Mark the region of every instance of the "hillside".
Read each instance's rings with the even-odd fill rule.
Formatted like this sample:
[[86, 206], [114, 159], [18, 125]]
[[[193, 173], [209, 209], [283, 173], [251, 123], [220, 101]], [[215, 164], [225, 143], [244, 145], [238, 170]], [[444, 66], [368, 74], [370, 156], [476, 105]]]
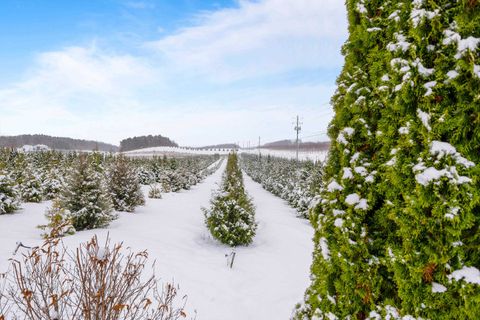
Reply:
[[52, 149], [59, 150], [95, 150], [109, 152], [117, 152], [119, 147], [106, 143], [96, 141], [70, 138], [64, 137], [57, 137], [38, 134], [34, 135], [1, 136], [0, 137], [0, 147], [15, 148], [19, 148], [25, 145], [45, 145]]
[[130, 138], [125, 139], [120, 142], [120, 151], [124, 152], [127, 151], [156, 147], [178, 147], [178, 144], [168, 138], [161, 135], [157, 135], [153, 136], [151, 134], [147, 136], [141, 136]]

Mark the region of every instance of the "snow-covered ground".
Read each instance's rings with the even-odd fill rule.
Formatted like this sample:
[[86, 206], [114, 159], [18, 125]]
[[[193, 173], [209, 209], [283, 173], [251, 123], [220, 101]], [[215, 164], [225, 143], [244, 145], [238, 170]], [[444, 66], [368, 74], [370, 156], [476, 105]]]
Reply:
[[[240, 153], [259, 154], [259, 150], [262, 155], [268, 155], [283, 158], [292, 159], [296, 159], [296, 150], [285, 150], [269, 149], [261, 148], [259, 149], [242, 149], [238, 152]], [[311, 150], [299, 150], [299, 160], [325, 161], [327, 157], [328, 153], [327, 151]]]
[[[180, 295], [188, 294], [187, 309], [191, 315], [196, 310], [198, 320], [242, 320], [289, 319], [295, 304], [301, 300], [309, 282], [309, 268], [311, 260], [313, 230], [306, 220], [295, 218], [295, 211], [282, 200], [272, 195], [245, 175], [245, 185], [257, 208], [256, 215], [259, 225], [256, 237], [251, 246], [238, 248], [233, 269], [228, 268], [225, 255], [230, 253], [231, 249], [212, 240], [204, 224], [201, 206], [208, 206], [212, 190], [221, 179], [226, 164], [225, 161], [219, 170], [200, 184], [188, 191], [166, 194], [159, 200], [147, 199], [146, 206], [137, 208], [136, 213], [120, 213], [119, 219], [113, 222], [109, 228], [81, 232], [63, 239], [65, 243], [71, 249], [96, 234], [103, 240], [109, 232], [113, 242], [122, 242], [136, 250], [147, 249], [151, 259], [156, 259], [156, 274], [167, 282], [173, 280], [181, 287]], [[0, 272], [4, 271], [17, 241], [21, 241], [26, 245], [33, 246], [41, 243], [40, 232], [36, 226], [45, 222], [43, 214], [49, 202], [39, 204], [23, 204], [24, 209], [17, 214], [0, 216]]]

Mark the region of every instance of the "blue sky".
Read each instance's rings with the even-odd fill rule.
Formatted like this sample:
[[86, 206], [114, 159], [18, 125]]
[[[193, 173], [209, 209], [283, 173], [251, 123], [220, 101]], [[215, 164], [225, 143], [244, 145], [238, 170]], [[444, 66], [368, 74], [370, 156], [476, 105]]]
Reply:
[[41, 133], [99, 140], [115, 143], [128, 136], [147, 134], [164, 134], [184, 145], [200, 145], [227, 142], [255, 141], [260, 136], [267, 141], [294, 137], [291, 122], [297, 113], [303, 118], [305, 140], [325, 140], [324, 132], [332, 113], [328, 102], [335, 87], [335, 80], [343, 62], [339, 49], [346, 37], [345, 8], [340, 0], [246, 0], [242, 1], [168, 0], [47, 0], [1, 0], [0, 8], [0, 134]]

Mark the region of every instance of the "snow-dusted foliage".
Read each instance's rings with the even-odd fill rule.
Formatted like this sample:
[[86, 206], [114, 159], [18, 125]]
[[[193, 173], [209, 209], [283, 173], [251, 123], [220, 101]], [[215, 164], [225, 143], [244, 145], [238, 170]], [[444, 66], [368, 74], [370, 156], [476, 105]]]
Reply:
[[[161, 198], [161, 192], [177, 191], [189, 188], [217, 170], [220, 164], [218, 156], [195, 156], [179, 158], [158, 158], [132, 159], [121, 156], [116, 157], [110, 154], [92, 153], [87, 156], [76, 152], [64, 153], [50, 150], [34, 152], [24, 152], [8, 149], [0, 149], [0, 213], [10, 213], [19, 208], [20, 201], [27, 202], [40, 202], [44, 200], [55, 200], [52, 207], [46, 214], [49, 222], [43, 229], [50, 229], [61, 223], [72, 223], [79, 228], [98, 226], [103, 224], [99, 221], [92, 224], [80, 222], [76, 217], [75, 222], [69, 219], [78, 214], [84, 216], [79, 207], [82, 203], [91, 208], [82, 208], [90, 213], [85, 215], [96, 215], [91, 212], [102, 212], [103, 210], [96, 207], [95, 201], [100, 201], [103, 205], [97, 204], [103, 209], [106, 202], [111, 201], [117, 211], [133, 211], [136, 206], [144, 203], [144, 197], [139, 183], [154, 184], [159, 187], [155, 197]], [[82, 191], [79, 187], [82, 179], [88, 179], [86, 183], [100, 186], [103, 191], [95, 195], [94, 191], [86, 192], [87, 187]], [[65, 204], [66, 193], [69, 189], [76, 203], [75, 208]], [[79, 173], [79, 161], [86, 157], [89, 168]], [[87, 175], [81, 179], [78, 175], [77, 186], [72, 185], [72, 177], [74, 173]], [[103, 194], [105, 187], [108, 193]], [[81, 195], [76, 193], [86, 191]], [[106, 222], [111, 218], [106, 217]]]
[[266, 157], [260, 157], [257, 155], [241, 154], [241, 165], [245, 172], [255, 181], [261, 184], [264, 189], [287, 201], [290, 205], [298, 210], [299, 216], [308, 218], [309, 209], [317, 204], [319, 200], [319, 193], [322, 183], [321, 179], [323, 166], [323, 162], [301, 161], [298, 163], [294, 160], [280, 158], [268, 156]]
[[220, 189], [214, 192], [210, 208], [204, 209], [206, 225], [213, 237], [223, 243], [233, 247], [241, 245], [247, 245], [252, 242], [256, 231], [257, 225], [255, 221], [255, 209], [251, 199], [244, 189], [242, 173], [238, 165], [237, 154], [233, 153], [228, 156], [227, 166]]
[[324, 176], [325, 187], [321, 192], [322, 202], [313, 210], [312, 222], [316, 230], [312, 283], [306, 294], [305, 303], [300, 306], [295, 319], [480, 319], [480, 285], [474, 280], [480, 265], [478, 228], [480, 224], [480, 102], [479, 98], [480, 80], [476, 73], [480, 54], [480, 3], [476, 1], [383, 1], [347, 0], [350, 36], [344, 47], [345, 65], [337, 81], [338, 88], [332, 100], [335, 116], [328, 129], [332, 144]]
[[45, 239], [58, 238], [68, 235], [74, 234], [76, 230], [72, 224], [72, 220], [70, 218], [66, 213], [67, 209], [66, 209], [61, 201], [57, 199], [52, 201], [52, 206], [46, 211], [45, 216], [48, 222], [46, 225], [40, 225], [37, 227], [45, 231], [42, 235]]
[[41, 202], [43, 198], [42, 182], [41, 181], [40, 175], [37, 170], [35, 170], [32, 166], [28, 165], [22, 170], [20, 186], [20, 192], [22, 201], [27, 202]]
[[13, 153], [9, 150], [4, 150], [0, 149], [0, 215], [3, 214], [12, 213], [20, 207], [19, 201], [20, 195], [18, 191], [18, 187], [14, 178], [12, 175], [12, 171], [9, 165], [12, 161], [14, 157]]
[[162, 190], [161, 185], [157, 183], [154, 183], [149, 186], [150, 188], [148, 193], [148, 197], [154, 199], [161, 199], [162, 197]]
[[108, 187], [113, 203], [115, 210], [122, 211], [133, 212], [136, 206], [143, 205], [145, 201], [137, 176], [135, 169], [128, 159], [123, 156], [119, 156], [115, 158], [110, 166], [108, 176]]
[[137, 173], [140, 184], [151, 185], [155, 184], [161, 186], [161, 192], [177, 192], [181, 190], [188, 190], [193, 185], [195, 185], [219, 168], [211, 165], [220, 158], [217, 156], [188, 156], [190, 157], [176, 158], [158, 157], [138, 159], [132, 160], [137, 168]]
[[42, 185], [39, 171], [37, 169], [34, 165], [36, 165], [38, 159], [29, 156], [23, 153], [13, 152], [12, 151], [9, 165], [11, 174], [14, 179], [19, 191], [20, 199], [24, 202], [42, 202]]
[[18, 202], [19, 195], [15, 185], [15, 182], [8, 174], [5, 169], [0, 168], [0, 214], [4, 214], [11, 213], [19, 208], [19, 200]]
[[78, 158], [72, 171], [66, 180], [66, 185], [59, 198], [59, 207], [65, 210], [65, 215], [77, 231], [96, 228], [105, 226], [116, 217], [112, 212], [112, 201], [105, 182], [103, 175], [96, 170], [95, 156], [89, 156], [83, 155]]

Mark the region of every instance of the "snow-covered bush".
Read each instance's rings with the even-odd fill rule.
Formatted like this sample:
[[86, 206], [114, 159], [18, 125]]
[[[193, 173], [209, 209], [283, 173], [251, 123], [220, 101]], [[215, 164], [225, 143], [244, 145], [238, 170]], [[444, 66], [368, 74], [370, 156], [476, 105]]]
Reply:
[[140, 184], [145, 185], [149, 185], [155, 181], [155, 177], [152, 171], [147, 167], [143, 165], [140, 165], [137, 170], [138, 174], [138, 179]]
[[220, 158], [217, 156], [191, 156], [183, 158], [175, 158], [159, 157], [136, 159], [133, 162], [138, 169], [138, 177], [141, 184], [150, 185], [156, 183], [160, 184], [163, 192], [177, 192], [181, 190], [188, 190], [191, 186], [195, 185], [214, 172], [210, 170], [213, 163]]
[[51, 200], [57, 197], [61, 191], [64, 183], [64, 178], [67, 175], [58, 168], [53, 168], [49, 169], [45, 169], [43, 173], [41, 190], [43, 191], [43, 197], [48, 200]]
[[227, 167], [223, 177], [222, 185], [218, 191], [214, 192], [210, 208], [207, 209], [203, 208], [206, 225], [213, 237], [223, 243], [233, 247], [241, 245], [247, 245], [252, 242], [256, 231], [257, 225], [255, 221], [255, 209], [251, 199], [244, 190], [242, 173], [238, 165], [237, 155], [233, 153], [228, 156]]
[[[0, 319], [18, 319], [41, 320], [69, 319], [136, 320], [142, 319], [161, 320], [185, 319], [187, 315], [184, 310], [186, 299], [178, 297], [177, 287], [172, 283], [161, 284], [153, 273], [145, 274], [148, 261], [148, 253], [125, 251], [122, 244], [111, 245], [108, 237], [104, 244], [100, 244], [96, 236], [89, 241], [80, 245], [76, 250], [69, 252], [59, 239], [47, 239], [41, 247], [35, 248], [18, 260], [12, 260], [9, 272], [6, 277], [0, 277]], [[1, 290], [6, 285], [8, 290]]]
[[46, 239], [59, 238], [67, 235], [71, 235], [75, 233], [75, 229], [72, 223], [70, 217], [66, 213], [66, 208], [62, 207], [62, 203], [58, 200], [53, 200], [51, 208], [49, 208], [45, 214], [48, 224], [37, 226], [46, 232], [41, 236]]
[[291, 206], [297, 209], [300, 217], [308, 218], [309, 209], [316, 205], [320, 198], [318, 194], [322, 184], [323, 162], [301, 161], [298, 163], [294, 160], [279, 158], [270, 156], [264, 157], [248, 154], [241, 154], [241, 165], [245, 172], [255, 181], [261, 184], [263, 188], [277, 196], [289, 202]]
[[480, 319], [480, 260], [478, 231], [480, 224], [480, 132], [479, 111], [480, 3], [476, 1], [381, 1], [347, 0], [350, 36], [343, 48], [345, 63], [337, 82], [337, 90], [332, 100], [335, 115], [329, 127], [332, 144], [325, 172], [321, 203], [315, 209], [311, 219], [315, 230], [315, 245], [311, 287], [307, 290], [305, 304], [299, 308], [296, 319], [402, 319]]
[[161, 185], [157, 183], [153, 183], [155, 184], [151, 184], [150, 187], [148, 195], [149, 198], [156, 199], [160, 199], [162, 198], [161, 191], [162, 193]]
[[112, 199], [115, 210], [122, 211], [133, 212], [136, 206], [145, 204], [144, 196], [137, 178], [137, 174], [134, 167], [130, 163], [128, 159], [123, 156], [120, 156], [113, 160], [108, 176], [108, 186]]
[[61, 208], [65, 210], [66, 217], [72, 224], [77, 231], [96, 228], [105, 226], [116, 217], [112, 212], [112, 202], [103, 177], [100, 173], [95, 170], [95, 164], [91, 162], [96, 160], [88, 156], [82, 155], [77, 158], [76, 164], [71, 173], [67, 178], [65, 187], [58, 200]]
[[38, 172], [29, 165], [22, 169], [20, 185], [20, 192], [21, 198], [23, 202], [33, 202], [37, 203], [42, 201], [43, 196], [42, 183]]
[[16, 187], [14, 179], [12, 179], [5, 169], [0, 169], [0, 214], [7, 214], [13, 212], [19, 208], [19, 196], [18, 191]]

